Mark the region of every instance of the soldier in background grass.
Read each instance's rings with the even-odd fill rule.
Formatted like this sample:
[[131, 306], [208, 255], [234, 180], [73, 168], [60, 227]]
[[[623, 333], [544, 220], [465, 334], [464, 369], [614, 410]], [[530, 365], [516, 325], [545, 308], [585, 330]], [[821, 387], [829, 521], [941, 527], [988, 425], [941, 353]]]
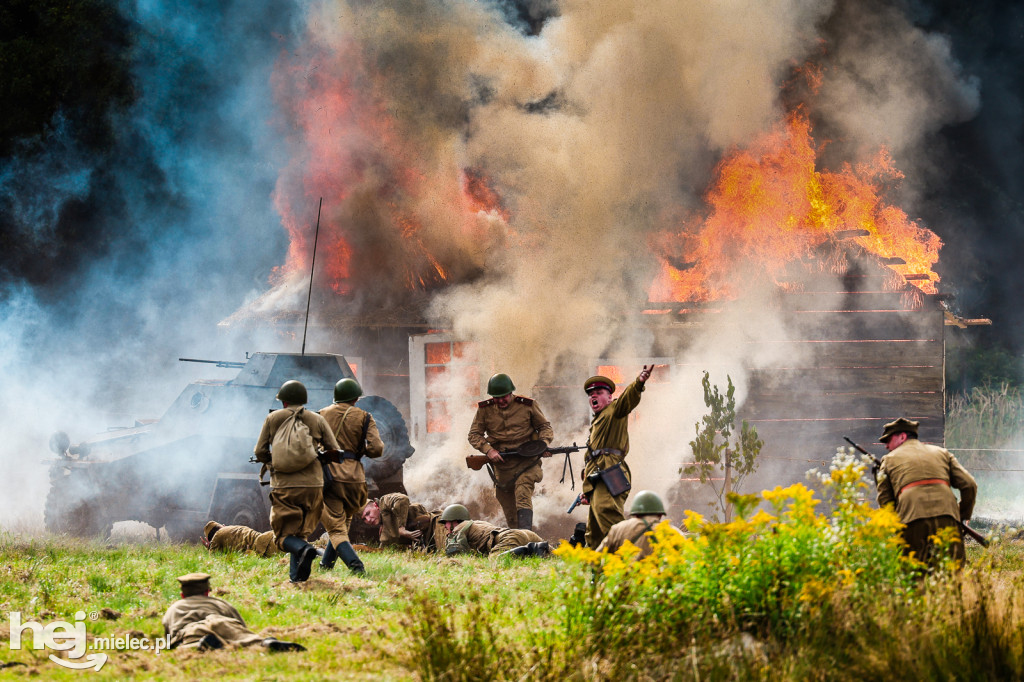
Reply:
[[[586, 536], [588, 547], [596, 549], [612, 526], [624, 519], [623, 511], [625, 501], [628, 496], [631, 474], [625, 459], [629, 451], [628, 416], [640, 402], [646, 382], [654, 367], [645, 365], [636, 380], [626, 387], [618, 398], [612, 398], [616, 384], [609, 378], [598, 375], [589, 378], [584, 385], [593, 414], [585, 459], [583, 494], [589, 507]], [[615, 495], [611, 494], [603, 480], [597, 477], [601, 471], [611, 471], [616, 467], [620, 468], [626, 484], [625, 491]]]
[[[885, 425], [879, 441], [885, 444], [889, 454], [884, 456], [876, 478], [878, 505], [894, 504], [901, 522], [905, 524], [902, 534], [906, 553], [913, 553], [920, 562], [933, 563], [938, 557], [932, 537], [942, 528], [955, 528], [956, 540], [948, 550], [948, 556], [962, 564], [966, 557], [960, 521], [966, 522], [971, 518], [977, 494], [977, 485], [974, 478], [960, 465], [955, 456], [943, 448], [923, 443], [918, 438], [918, 423], [902, 417]], [[959, 503], [951, 488], [957, 488], [960, 492]]]
[[364, 565], [351, 545], [349, 535], [353, 517], [366, 505], [368, 492], [362, 457], [379, 458], [383, 453], [384, 446], [373, 416], [355, 405], [363, 391], [356, 379], [345, 378], [337, 382], [334, 389], [334, 403], [319, 411], [330, 426], [342, 452], [340, 461], [327, 464], [328, 481], [324, 485], [324, 504], [321, 520], [329, 537], [321, 562], [322, 569], [331, 570], [339, 556], [352, 573], [365, 573]]
[[531, 530], [501, 528], [485, 522], [471, 520], [468, 509], [459, 503], [447, 506], [440, 518], [447, 536], [445, 554], [449, 556], [473, 552], [492, 557], [508, 554], [515, 556], [548, 556], [549, 546], [540, 536]]
[[211, 551], [225, 551], [252, 552], [263, 557], [268, 557], [280, 552], [276, 545], [273, 531], [260, 532], [243, 525], [224, 525], [212, 520], [205, 525], [202, 540], [205, 547]]
[[[642, 558], [652, 554], [651, 535], [654, 529], [664, 518], [666, 514], [663, 502], [657, 494], [651, 491], [640, 491], [635, 497], [630, 509], [630, 518], [614, 524], [598, 547], [596, 551], [616, 552], [628, 541], [640, 550], [635, 558]], [[679, 533], [673, 526], [672, 530]]]
[[239, 612], [226, 601], [210, 596], [209, 575], [204, 573], [193, 573], [177, 577], [181, 587], [181, 599], [171, 604], [162, 620], [169, 648], [196, 648], [203, 650], [260, 645], [272, 651], [305, 651], [304, 647], [296, 643], [262, 637], [248, 629]]
[[528, 441], [541, 440], [550, 445], [554, 435], [550, 423], [534, 400], [513, 394], [515, 387], [508, 374], [497, 373], [488, 380], [487, 392], [492, 398], [480, 402], [468, 435], [468, 440], [472, 447], [486, 455], [492, 468], [495, 488], [495, 497], [502, 509], [509, 528], [533, 529], [533, 508], [532, 499], [535, 487], [543, 478], [541, 457], [502, 456], [500, 452], [513, 450]]
[[412, 503], [407, 495], [400, 493], [390, 493], [378, 499], [368, 501], [361, 513], [361, 518], [364, 523], [372, 528], [379, 528], [379, 543], [383, 546], [409, 547], [430, 552], [436, 551], [440, 525], [441, 511], [428, 511], [424, 505]]
[[315, 459], [303, 469], [293, 472], [276, 472], [272, 465], [271, 445], [278, 430], [293, 413], [308, 427], [313, 443], [320, 444], [325, 450], [338, 450], [339, 446], [328, 423], [318, 413], [303, 409], [308, 399], [305, 386], [300, 382], [292, 380], [284, 383], [276, 396], [284, 407], [269, 414], [265, 420], [254, 452], [256, 460], [267, 465], [271, 473], [271, 506], [270, 523], [278, 548], [291, 554], [289, 577], [292, 583], [307, 581], [318, 552], [305, 540], [319, 524], [323, 502], [323, 476], [321, 463]]

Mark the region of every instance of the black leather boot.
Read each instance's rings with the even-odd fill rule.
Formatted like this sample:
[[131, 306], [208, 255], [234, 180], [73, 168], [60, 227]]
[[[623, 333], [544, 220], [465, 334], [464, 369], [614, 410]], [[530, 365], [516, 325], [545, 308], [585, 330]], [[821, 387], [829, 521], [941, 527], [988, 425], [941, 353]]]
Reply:
[[365, 573], [364, 565], [349, 542], [341, 542], [336, 549], [338, 555], [353, 574], [358, 574]]
[[313, 562], [317, 555], [314, 547], [297, 536], [288, 536], [282, 542], [282, 547], [291, 554], [289, 577], [292, 582], [302, 582], [308, 580]]
[[334, 566], [338, 557], [338, 553], [329, 540], [325, 549], [324, 549], [320, 563], [321, 568], [325, 570], [331, 570]]
[[532, 550], [530, 549], [528, 545], [524, 545], [513, 548], [507, 552], [507, 553], [517, 557], [528, 556], [532, 554]]
[[532, 555], [542, 557], [547, 556], [550, 551], [548, 542], [544, 541], [545, 542], [532, 542], [528, 543], [527, 547]]
[[519, 529], [532, 530], [532, 523], [533, 513], [532, 509], [517, 509], [517, 525]]

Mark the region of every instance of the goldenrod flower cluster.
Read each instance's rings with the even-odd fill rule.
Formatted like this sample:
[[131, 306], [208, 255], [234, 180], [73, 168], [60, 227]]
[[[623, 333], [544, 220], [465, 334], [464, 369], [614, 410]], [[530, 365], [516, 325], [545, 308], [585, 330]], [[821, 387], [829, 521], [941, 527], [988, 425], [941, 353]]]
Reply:
[[564, 544], [554, 552], [567, 561], [586, 568], [579, 577], [596, 587], [577, 591], [573, 598], [599, 599], [630, 594], [632, 614], [671, 619], [713, 618], [777, 627], [824, 602], [839, 590], [869, 594], [878, 589], [892, 589], [910, 585], [917, 565], [901, 556], [898, 517], [891, 509], [875, 509], [866, 501], [865, 464], [840, 451], [830, 471], [819, 479], [827, 504], [802, 483], [762, 491], [759, 496], [737, 496], [738, 518], [727, 523], [712, 523], [696, 512], [686, 511], [680, 534], [665, 520], [649, 532], [653, 552], [639, 559], [637, 547], [628, 543], [613, 555]]

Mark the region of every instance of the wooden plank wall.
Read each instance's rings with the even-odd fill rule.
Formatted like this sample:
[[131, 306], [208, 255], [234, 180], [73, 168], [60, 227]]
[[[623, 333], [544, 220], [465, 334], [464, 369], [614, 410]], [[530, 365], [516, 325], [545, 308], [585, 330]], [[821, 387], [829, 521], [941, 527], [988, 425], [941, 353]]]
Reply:
[[762, 453], [764, 474], [774, 471], [783, 479], [800, 480], [813, 463], [806, 460], [830, 456], [847, 436], [880, 456], [886, 448], [877, 441], [884, 423], [901, 416], [920, 422], [920, 438], [929, 443], [944, 444], [944, 319], [942, 307], [934, 297], [921, 295], [909, 288], [904, 292], [885, 292], [880, 277], [863, 277], [844, 285], [851, 290], [837, 291], [835, 279], [829, 291], [826, 279], [796, 292], [780, 294], [780, 307], [795, 333], [793, 338], [776, 342], [783, 356], [796, 358], [794, 362], [755, 372], [742, 416], [755, 426], [766, 444]]
[[[830, 459], [847, 436], [880, 456], [886, 450], [877, 440], [885, 423], [903, 416], [920, 422], [920, 439], [937, 444], [944, 444], [944, 312], [936, 297], [924, 295], [910, 285], [903, 291], [886, 291], [886, 272], [865, 276], [811, 278], [797, 291], [778, 293], [778, 307], [787, 323], [787, 334], [781, 338], [763, 337], [753, 343], [770, 352], [759, 354], [790, 359], [770, 368], [754, 370], [747, 398], [738, 414], [756, 427], [764, 443], [757, 483], [766, 486], [806, 481], [806, 471]], [[694, 321], [702, 315], [696, 313], [679, 315]]]

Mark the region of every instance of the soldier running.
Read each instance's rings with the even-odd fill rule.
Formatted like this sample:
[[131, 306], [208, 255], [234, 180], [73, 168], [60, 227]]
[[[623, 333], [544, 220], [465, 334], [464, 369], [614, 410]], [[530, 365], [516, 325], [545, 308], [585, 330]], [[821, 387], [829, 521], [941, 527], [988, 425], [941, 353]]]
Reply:
[[[654, 367], [645, 365], [637, 378], [615, 399], [611, 398], [616, 388], [614, 382], [605, 376], [592, 376], [583, 384], [593, 414], [585, 459], [583, 494], [590, 507], [586, 535], [589, 548], [596, 549], [612, 526], [624, 519], [623, 511], [631, 479], [630, 471], [625, 459], [629, 451], [628, 416], [639, 404], [645, 384]], [[606, 479], [611, 480], [613, 475], [620, 479], [624, 477], [624, 491], [614, 494], [609, 491]]]
[[538, 439], [549, 445], [553, 438], [552, 427], [535, 400], [513, 394], [515, 387], [508, 374], [497, 373], [488, 380], [487, 391], [491, 399], [480, 402], [468, 436], [469, 443], [488, 458], [495, 486], [495, 497], [502, 509], [509, 528], [532, 530], [533, 520], [533, 497], [535, 486], [544, 478], [540, 457], [503, 457], [499, 452], [513, 450], [526, 442]]
[[321, 520], [329, 537], [320, 566], [330, 571], [339, 556], [352, 573], [364, 573], [365, 567], [348, 540], [353, 517], [366, 505], [368, 492], [362, 457], [379, 458], [383, 453], [383, 444], [373, 417], [355, 404], [364, 391], [354, 378], [343, 378], [334, 387], [334, 403], [319, 411], [330, 426], [342, 451], [340, 461], [327, 464], [325, 469], [329, 479], [324, 486], [324, 504]]
[[447, 536], [445, 551], [446, 556], [475, 552], [492, 557], [508, 554], [515, 556], [547, 556], [550, 546], [537, 534], [530, 530], [501, 528], [485, 522], [472, 520], [467, 508], [460, 504], [452, 504], [445, 508], [440, 518]]
[[294, 472], [276, 472], [272, 464], [271, 445], [278, 430], [293, 414], [307, 427], [313, 442], [321, 444], [326, 450], [338, 450], [339, 446], [328, 424], [320, 414], [303, 409], [308, 399], [305, 385], [293, 380], [284, 382], [277, 395], [284, 407], [269, 414], [264, 423], [254, 452], [256, 460], [267, 465], [271, 473], [271, 507], [270, 522], [277, 545], [281, 550], [291, 553], [289, 577], [292, 582], [302, 582], [308, 580], [313, 562], [317, 555], [315, 548], [305, 540], [319, 524], [323, 502], [323, 475], [320, 462], [314, 458], [308, 466]]

